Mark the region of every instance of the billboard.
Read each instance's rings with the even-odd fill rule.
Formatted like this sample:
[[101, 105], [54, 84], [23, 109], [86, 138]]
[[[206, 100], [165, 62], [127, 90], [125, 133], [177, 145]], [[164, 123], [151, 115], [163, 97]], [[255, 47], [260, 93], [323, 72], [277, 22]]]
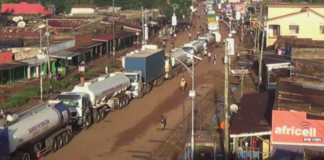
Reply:
[[324, 132], [324, 120], [319, 120], [307, 119], [307, 115], [306, 112], [281, 111], [272, 111], [272, 138], [273, 144], [288, 144], [305, 145], [309, 145], [324, 146], [324, 140], [323, 142]]
[[234, 38], [226, 38], [227, 43], [228, 47], [227, 45], [228, 53], [228, 55], [234, 55], [235, 53], [234, 42]]

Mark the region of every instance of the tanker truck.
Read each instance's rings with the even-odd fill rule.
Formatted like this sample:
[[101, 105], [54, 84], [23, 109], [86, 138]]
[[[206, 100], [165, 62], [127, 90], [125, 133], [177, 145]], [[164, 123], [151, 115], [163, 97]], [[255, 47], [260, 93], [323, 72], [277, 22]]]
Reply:
[[204, 34], [198, 37], [197, 40], [203, 43], [204, 53], [204, 55], [207, 55], [208, 51], [212, 51], [215, 47], [216, 46], [215, 41], [215, 37], [208, 33], [206, 34]]
[[61, 101], [68, 106], [71, 112], [71, 123], [82, 127], [87, 129], [91, 126], [92, 122], [98, 123], [104, 119], [106, 114], [105, 112], [114, 109], [120, 109], [126, 106], [131, 98], [131, 93], [127, 89], [130, 85], [130, 81], [125, 75], [120, 72], [117, 72], [105, 75], [104, 75], [77, 85], [74, 88], [71, 92], [63, 92], [56, 98]]
[[164, 50], [160, 49], [147, 49], [149, 50], [144, 50], [132, 55], [126, 56], [125, 59], [125, 69], [123, 72], [125, 76], [127, 76], [131, 83], [129, 90], [132, 94], [132, 98], [142, 98], [146, 94], [150, 93], [153, 86], [159, 86], [164, 83], [165, 67], [165, 54]]
[[180, 73], [186, 70], [186, 68], [182, 65], [187, 65], [187, 60], [188, 58], [186, 53], [184, 53], [183, 49], [179, 48], [172, 50], [172, 52], [170, 53], [166, 53], [165, 56], [165, 79], [171, 79], [176, 76]]
[[7, 115], [5, 119], [0, 120], [0, 160], [29, 160], [33, 158], [39, 158], [51, 152], [55, 153], [54, 152], [68, 144], [70, 136], [72, 132], [72, 127], [68, 124], [71, 118], [69, 109], [66, 105], [61, 102], [57, 101], [49, 101], [34, 107], [24, 112], [19, 114]]
[[182, 48], [185, 52], [189, 53], [188, 55], [187, 53], [188, 58], [188, 62], [186, 63], [191, 64], [192, 64], [192, 63], [194, 59], [193, 57], [189, 55], [190, 54], [201, 56], [202, 53], [203, 55], [204, 49], [204, 44], [201, 42], [196, 40], [194, 41], [193, 41], [184, 45]]

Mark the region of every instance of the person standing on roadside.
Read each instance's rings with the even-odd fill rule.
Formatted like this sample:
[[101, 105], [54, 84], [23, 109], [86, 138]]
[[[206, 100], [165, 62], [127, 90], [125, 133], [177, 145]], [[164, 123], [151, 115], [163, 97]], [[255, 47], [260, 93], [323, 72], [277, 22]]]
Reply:
[[160, 130], [163, 131], [165, 129], [166, 125], [166, 118], [162, 115], [161, 114], [160, 123]]

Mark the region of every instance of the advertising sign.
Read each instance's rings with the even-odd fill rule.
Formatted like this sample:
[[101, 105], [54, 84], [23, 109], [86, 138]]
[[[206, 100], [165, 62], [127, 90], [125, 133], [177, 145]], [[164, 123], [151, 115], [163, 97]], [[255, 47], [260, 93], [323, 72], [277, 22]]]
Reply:
[[234, 55], [235, 54], [234, 45], [234, 38], [226, 38], [227, 43], [228, 47], [227, 45], [228, 53], [228, 55]]
[[272, 139], [274, 144], [286, 144], [309, 145], [324, 145], [323, 139], [324, 135], [324, 120], [319, 120], [307, 119], [307, 115], [306, 112], [279, 111], [272, 111]]
[[174, 14], [172, 17], [172, 26], [176, 26], [177, 24], [177, 18]]

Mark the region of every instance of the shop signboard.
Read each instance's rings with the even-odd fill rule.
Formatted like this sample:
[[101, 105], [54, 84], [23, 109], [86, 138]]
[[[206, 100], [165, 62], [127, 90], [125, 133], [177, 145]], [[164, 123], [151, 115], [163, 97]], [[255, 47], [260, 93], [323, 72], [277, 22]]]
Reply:
[[324, 132], [324, 120], [307, 119], [307, 115], [306, 112], [286, 111], [272, 111], [272, 138], [273, 144], [288, 144], [305, 145], [309, 145], [324, 146], [324, 140], [323, 142]]

